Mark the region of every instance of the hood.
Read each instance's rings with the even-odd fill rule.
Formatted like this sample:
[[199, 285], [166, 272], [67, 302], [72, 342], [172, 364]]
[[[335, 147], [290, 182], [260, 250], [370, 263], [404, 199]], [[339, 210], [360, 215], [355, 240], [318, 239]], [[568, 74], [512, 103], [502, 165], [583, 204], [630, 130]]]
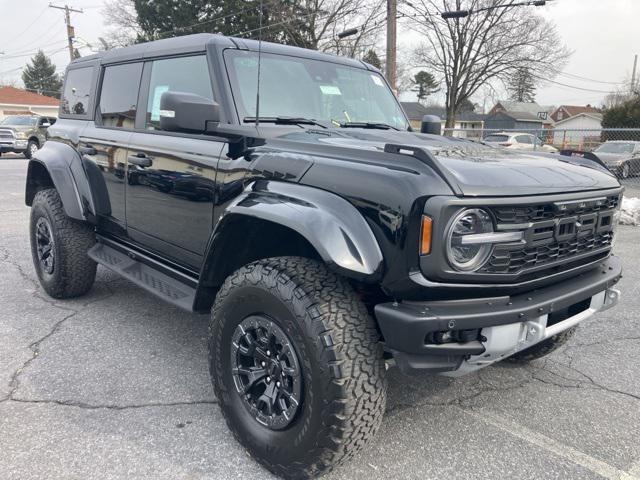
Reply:
[[16, 125], [0, 125], [0, 129], [11, 130], [15, 132], [25, 132], [33, 130], [34, 127], [30, 126]]
[[271, 136], [283, 140], [293, 140], [360, 150], [383, 151], [385, 144], [391, 144], [418, 147], [430, 153], [440, 167], [464, 196], [511, 196], [545, 194], [616, 188], [620, 185], [614, 176], [600, 165], [590, 160], [545, 153], [530, 153], [493, 147], [467, 140], [404, 131], [342, 128], [338, 129], [297, 130]]

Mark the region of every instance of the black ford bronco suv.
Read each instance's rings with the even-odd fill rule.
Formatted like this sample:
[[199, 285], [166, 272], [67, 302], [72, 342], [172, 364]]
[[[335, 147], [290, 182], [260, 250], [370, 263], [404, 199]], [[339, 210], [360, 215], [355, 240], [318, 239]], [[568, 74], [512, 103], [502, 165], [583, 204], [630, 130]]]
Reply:
[[215, 392], [230, 429], [248, 451], [271, 471], [288, 478], [308, 478], [323, 472], [359, 451], [379, 428], [386, 405], [385, 368], [394, 364], [406, 373], [425, 371], [454, 376], [472, 372], [506, 358], [522, 362], [545, 355], [566, 341], [578, 323], [617, 303], [621, 261], [611, 254], [623, 188], [604, 166], [590, 159], [549, 154], [522, 154], [464, 140], [413, 131], [381, 72], [359, 61], [296, 48], [213, 35], [201, 34], [130, 46], [76, 60], [68, 67], [58, 122], [49, 129], [49, 140], [29, 163], [25, 202], [31, 207], [31, 246], [35, 268], [45, 291], [54, 298], [77, 297], [92, 288], [98, 263], [184, 310], [210, 314], [209, 363]]

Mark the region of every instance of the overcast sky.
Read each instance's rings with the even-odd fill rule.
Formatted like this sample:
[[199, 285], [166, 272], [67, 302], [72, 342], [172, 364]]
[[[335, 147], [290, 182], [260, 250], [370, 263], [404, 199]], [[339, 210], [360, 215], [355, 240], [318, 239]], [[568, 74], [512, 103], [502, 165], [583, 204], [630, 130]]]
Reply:
[[[555, 20], [564, 42], [574, 53], [563, 73], [555, 81], [569, 86], [550, 84], [538, 88], [537, 101], [542, 104], [591, 104], [600, 105], [607, 92], [618, 87], [620, 83], [631, 76], [634, 54], [640, 53], [640, 0], [555, 0], [544, 7], [537, 7], [537, 11]], [[20, 85], [20, 73], [26, 62], [40, 48], [50, 55], [60, 71], [64, 71], [68, 58], [63, 11], [47, 7], [50, 0], [0, 0], [0, 53], [0, 82], [13, 81]], [[74, 0], [70, 5], [85, 10], [82, 14], [73, 13], [72, 18], [81, 52], [86, 55], [99, 44], [98, 37], [104, 35], [107, 27], [103, 24], [101, 13], [103, 0]], [[479, 103], [491, 103], [492, 99], [479, 94], [475, 99]], [[410, 45], [399, 44], [401, 52]], [[523, 8], [523, 15], [529, 9]]]

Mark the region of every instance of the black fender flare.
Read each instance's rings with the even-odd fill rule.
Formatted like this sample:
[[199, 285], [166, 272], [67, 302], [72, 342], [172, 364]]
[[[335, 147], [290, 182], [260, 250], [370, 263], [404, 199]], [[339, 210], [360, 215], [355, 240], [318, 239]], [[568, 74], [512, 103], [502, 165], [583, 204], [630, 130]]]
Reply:
[[47, 185], [46, 174], [60, 195], [65, 212], [70, 218], [96, 223], [97, 216], [110, 214], [110, 206], [106, 186], [97, 166], [92, 162], [85, 161], [73, 147], [65, 143], [52, 141], [47, 141], [29, 162], [26, 182], [25, 201], [26, 205], [31, 206], [36, 193], [43, 185]]
[[[383, 256], [379, 245], [370, 227], [360, 212], [345, 199], [333, 193], [313, 187], [292, 183], [274, 181], [258, 180], [246, 188], [225, 210], [214, 230], [207, 246], [200, 278], [210, 280], [210, 286], [219, 286], [224, 280], [220, 266], [231, 253], [218, 247], [225, 244], [225, 237], [234, 236], [234, 220], [241, 216], [271, 222], [292, 230], [304, 238], [316, 251], [321, 259], [331, 268], [351, 278], [374, 281], [381, 275], [383, 267]], [[207, 288], [201, 282], [200, 289]]]

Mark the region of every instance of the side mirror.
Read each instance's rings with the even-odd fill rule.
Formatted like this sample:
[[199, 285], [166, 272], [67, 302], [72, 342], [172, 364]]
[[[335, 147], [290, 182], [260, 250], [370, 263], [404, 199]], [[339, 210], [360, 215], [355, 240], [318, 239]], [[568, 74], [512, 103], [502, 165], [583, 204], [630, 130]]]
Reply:
[[438, 135], [441, 135], [441, 120], [438, 116], [432, 115], [425, 115], [422, 119], [420, 132], [423, 133]]
[[46, 128], [51, 126], [51, 123], [47, 122], [43, 122], [41, 125], [41, 127], [42, 127]]
[[168, 91], [161, 94], [160, 105], [160, 128], [165, 131], [202, 133], [207, 130], [208, 123], [219, 123], [220, 119], [220, 109], [219, 104], [209, 99], [194, 94], [181, 92]]

